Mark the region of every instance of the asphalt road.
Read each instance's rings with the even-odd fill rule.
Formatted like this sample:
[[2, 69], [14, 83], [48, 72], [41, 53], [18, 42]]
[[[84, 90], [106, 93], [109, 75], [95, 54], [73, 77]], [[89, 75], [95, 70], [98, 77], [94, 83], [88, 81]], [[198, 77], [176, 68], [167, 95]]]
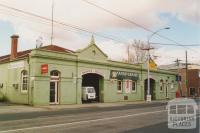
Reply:
[[182, 130], [168, 129], [167, 122], [167, 112], [165, 103], [149, 103], [147, 104], [137, 104], [121, 106], [113, 107], [95, 107], [76, 109], [65, 109], [57, 111], [35, 112], [24, 113], [4, 114], [0, 114], [0, 133], [94, 133], [92, 132], [99, 133], [180, 133], [199, 133], [199, 119], [197, 122], [197, 128], [192, 130]]

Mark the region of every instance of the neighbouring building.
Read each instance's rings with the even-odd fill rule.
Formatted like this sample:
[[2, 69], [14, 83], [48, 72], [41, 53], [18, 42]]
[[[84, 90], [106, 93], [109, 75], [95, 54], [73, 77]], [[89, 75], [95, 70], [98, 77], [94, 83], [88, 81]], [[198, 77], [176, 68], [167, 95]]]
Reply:
[[180, 69], [182, 70], [178, 70], [180, 71], [179, 74], [181, 77], [181, 82], [180, 80], [181, 84], [179, 85], [179, 89], [183, 90], [182, 91], [182, 95], [185, 97], [199, 97], [200, 95], [200, 69], [188, 69], [187, 72], [187, 80], [188, 84], [187, 86], [189, 87], [186, 87], [186, 69]]
[[[34, 49], [18, 52], [17, 49], [19, 36], [13, 35], [11, 38], [11, 53], [8, 55], [0, 57], [0, 99], [6, 99], [14, 103], [37, 105], [62, 104], [81, 104], [82, 102], [81, 92], [82, 86], [94, 86], [97, 94], [97, 102], [112, 102], [145, 100], [147, 89], [147, 70], [144, 66], [109, 60], [107, 55], [95, 44], [94, 38], [92, 38], [90, 44], [85, 48], [77, 51], [73, 51], [54, 45], [49, 45]], [[150, 72], [150, 87], [152, 96], [152, 100], [163, 99], [169, 98], [170, 99], [174, 98], [178, 85], [175, 81], [176, 79], [176, 73], [164, 70], [157, 69]]]
[[[186, 72], [185, 63], [181, 63], [181, 65], [179, 65], [179, 67], [175, 64], [166, 65], [161, 67], [162, 68], [167, 70], [171, 70], [177, 73], [177, 74], [181, 77], [176, 79], [178, 80], [179, 78], [178, 85], [178, 89], [179, 89], [182, 96], [185, 97], [200, 97], [200, 69], [198, 64], [189, 64], [188, 67], [188, 71]], [[187, 72], [187, 79], [186, 81], [186, 74]]]

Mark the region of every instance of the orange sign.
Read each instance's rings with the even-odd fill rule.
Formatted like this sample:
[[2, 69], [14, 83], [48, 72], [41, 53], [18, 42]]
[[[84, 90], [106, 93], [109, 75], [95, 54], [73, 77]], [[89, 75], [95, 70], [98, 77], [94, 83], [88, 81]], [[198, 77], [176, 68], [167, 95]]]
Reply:
[[48, 64], [42, 64], [41, 67], [41, 74], [49, 73], [48, 72]]

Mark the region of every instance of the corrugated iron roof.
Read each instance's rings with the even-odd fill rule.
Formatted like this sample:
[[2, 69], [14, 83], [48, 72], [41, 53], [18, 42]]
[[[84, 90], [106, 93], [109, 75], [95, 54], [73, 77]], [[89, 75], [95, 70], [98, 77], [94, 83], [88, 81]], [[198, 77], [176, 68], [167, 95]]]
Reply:
[[[46, 45], [48, 46], [44, 46], [38, 49], [50, 50], [49, 51], [61, 52], [72, 53], [76, 53], [73, 51], [68, 49], [55, 45]], [[28, 50], [22, 51], [21, 51], [17, 53], [17, 55], [16, 59], [18, 59], [23, 58], [28, 56], [29, 54], [33, 49]], [[1, 56], [0, 58], [0, 62], [3, 62], [11, 60], [10, 59], [10, 53], [9, 55]]]

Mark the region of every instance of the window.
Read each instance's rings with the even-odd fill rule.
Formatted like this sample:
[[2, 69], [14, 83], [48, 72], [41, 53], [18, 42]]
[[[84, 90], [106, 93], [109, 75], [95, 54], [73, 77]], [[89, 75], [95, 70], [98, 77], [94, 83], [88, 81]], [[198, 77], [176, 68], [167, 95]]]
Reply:
[[137, 84], [137, 82], [136, 81], [132, 81], [132, 92], [136, 92]]
[[117, 87], [118, 91], [117, 89], [118, 92], [122, 92], [122, 87], [123, 85], [121, 80], [118, 80], [117, 83]]
[[60, 72], [56, 70], [54, 70], [50, 72], [51, 80], [54, 81], [58, 81], [60, 77]]
[[59, 71], [55, 70], [54, 70], [50, 72], [50, 75], [53, 76], [59, 76]]
[[162, 79], [160, 81], [160, 91], [163, 91], [164, 85], [164, 83]]
[[190, 96], [195, 96], [195, 88], [190, 88]]
[[174, 81], [172, 79], [171, 88], [172, 89], [174, 89]]
[[24, 69], [21, 73], [21, 92], [27, 92], [28, 90], [28, 72], [25, 70]]

